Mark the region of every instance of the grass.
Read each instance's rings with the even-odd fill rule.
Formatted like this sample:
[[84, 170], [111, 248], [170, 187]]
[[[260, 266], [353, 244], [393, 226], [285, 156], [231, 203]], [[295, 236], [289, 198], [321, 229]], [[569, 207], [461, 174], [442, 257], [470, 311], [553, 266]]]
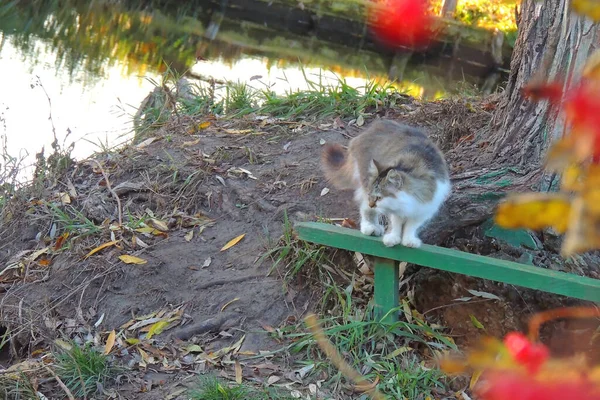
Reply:
[[88, 345], [82, 346], [73, 344], [69, 350], [64, 349], [55, 356], [56, 364], [56, 371], [58, 375], [69, 389], [73, 395], [79, 398], [88, 396], [96, 391], [100, 385], [104, 386], [116, 373], [117, 369], [111, 365], [107, 357]]
[[228, 384], [221, 380], [209, 375], [200, 378], [198, 383], [195, 388], [189, 391], [188, 395], [191, 400], [282, 400], [293, 399], [293, 397], [288, 396], [280, 391], [272, 388], [258, 389], [248, 385], [242, 384]]
[[345, 79], [336, 76], [337, 81], [332, 84], [326, 83], [321, 71], [315, 78], [309, 77], [304, 68], [302, 68], [306, 89], [291, 89], [282, 95], [277, 94], [265, 84], [256, 88], [245, 82], [225, 82], [218, 85], [214, 82], [189, 86], [192, 96], [184, 98], [177, 96], [177, 83], [182, 75], [168, 67], [160, 82], [150, 81], [158, 90], [153, 96], [158, 100], [149, 101], [135, 118], [134, 124], [139, 135], [151, 129], [162, 126], [170, 115], [203, 116], [210, 114], [220, 115], [230, 118], [236, 118], [253, 113], [287, 119], [318, 118], [333, 116], [357, 118], [381, 108], [394, 107], [401, 97], [391, 82], [382, 83], [367, 78], [365, 85], [357, 88], [350, 86]]
[[284, 217], [283, 234], [278, 243], [271, 245], [269, 250], [264, 253], [259, 260], [261, 262], [268, 258], [272, 260], [273, 264], [270, 269], [268, 275], [270, 275], [277, 267], [281, 265], [284, 272], [284, 278], [289, 281], [293, 279], [302, 270], [310, 266], [318, 266], [321, 262], [325, 260], [325, 247], [319, 246], [297, 239], [294, 233], [292, 225], [288, 217], [287, 212], [285, 212]]
[[38, 400], [39, 398], [33, 385], [29, 379], [24, 374], [20, 373], [17, 377], [10, 377], [6, 376], [0, 377], [0, 399], [23, 400]]
[[[285, 279], [289, 280], [301, 274], [318, 276], [315, 280], [322, 294], [320, 303], [321, 315], [325, 315], [322, 324], [326, 336], [351, 365], [372, 381], [378, 380], [378, 387], [385, 395], [400, 399], [425, 398], [446, 391], [446, 379], [439, 369], [427, 367], [420, 359], [421, 350], [426, 348], [430, 354], [437, 355], [441, 352], [455, 348], [454, 342], [443, 334], [440, 329], [429, 325], [417, 312], [410, 312], [408, 301], [404, 301], [402, 307], [394, 312], [405, 312], [405, 321], [399, 321], [391, 325], [382, 323], [374, 319], [373, 306], [362, 298], [361, 288], [370, 285], [362, 274], [352, 274], [349, 284], [333, 277], [341, 263], [330, 257], [323, 246], [318, 246], [296, 239], [289, 218], [284, 213], [284, 231], [280, 240], [263, 255], [263, 259], [269, 257], [273, 262], [272, 270], [278, 267], [283, 271]], [[279, 338], [291, 341], [287, 349], [300, 363], [314, 372], [322, 371], [328, 379], [324, 386], [335, 392], [340, 389], [341, 375], [324, 356], [310, 333], [305, 332], [303, 326], [299, 324], [282, 328], [275, 333]]]
[[[400, 399], [405, 398], [410, 399], [425, 398], [447, 390], [447, 382], [441, 371], [436, 368], [428, 367], [420, 359], [418, 348], [425, 347], [433, 354], [455, 348], [453, 342], [436, 329], [432, 328], [422, 320], [416, 319], [412, 322], [399, 321], [393, 324], [384, 324], [372, 319], [372, 308], [368, 307], [362, 311], [348, 301], [342, 315], [327, 318], [322, 321], [324, 333], [335, 347], [356, 370], [361, 372], [366, 379], [379, 382], [377, 387], [385, 395]], [[310, 333], [300, 332], [298, 327], [291, 327], [288, 331], [284, 330], [281, 335], [294, 341], [288, 350], [300, 357], [304, 366], [313, 366], [313, 371], [323, 371], [330, 378], [323, 384], [335, 392], [340, 388], [342, 375], [328, 361], [321, 352]]]

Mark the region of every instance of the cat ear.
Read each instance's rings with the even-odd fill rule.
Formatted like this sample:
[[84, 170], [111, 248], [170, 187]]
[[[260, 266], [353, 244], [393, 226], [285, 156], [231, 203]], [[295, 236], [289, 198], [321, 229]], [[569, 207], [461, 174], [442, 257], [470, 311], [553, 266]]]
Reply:
[[391, 184], [398, 188], [398, 189], [402, 187], [404, 180], [404, 174], [394, 169], [391, 169], [387, 174], [387, 182]]
[[376, 176], [380, 174], [384, 169], [380, 163], [373, 159], [372, 159], [370, 163], [370, 172], [371, 172], [376, 175]]
[[370, 176], [376, 177], [378, 176], [380, 172], [379, 165], [375, 160], [371, 159], [370, 164], [369, 162], [369, 167], [368, 171]]

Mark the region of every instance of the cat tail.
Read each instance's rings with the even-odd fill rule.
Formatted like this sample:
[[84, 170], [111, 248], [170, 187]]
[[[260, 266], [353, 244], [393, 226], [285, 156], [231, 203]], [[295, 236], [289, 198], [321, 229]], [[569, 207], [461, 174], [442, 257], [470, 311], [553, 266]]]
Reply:
[[355, 189], [357, 185], [353, 177], [354, 175], [353, 166], [347, 150], [339, 144], [324, 144], [321, 156], [321, 166], [327, 180], [332, 183], [333, 186], [341, 190], [348, 189]]

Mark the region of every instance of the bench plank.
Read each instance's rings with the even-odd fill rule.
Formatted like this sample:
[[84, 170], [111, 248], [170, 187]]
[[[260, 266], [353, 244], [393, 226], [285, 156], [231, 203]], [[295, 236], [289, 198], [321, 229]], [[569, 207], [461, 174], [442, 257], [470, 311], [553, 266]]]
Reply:
[[425, 244], [418, 249], [408, 248], [399, 245], [392, 248], [385, 247], [380, 238], [362, 235], [360, 231], [323, 223], [309, 222], [303, 222], [295, 225], [299, 238], [306, 241], [331, 247], [343, 249], [397, 261], [403, 261], [423, 266], [519, 286], [595, 302], [600, 302], [600, 280], [513, 262]]

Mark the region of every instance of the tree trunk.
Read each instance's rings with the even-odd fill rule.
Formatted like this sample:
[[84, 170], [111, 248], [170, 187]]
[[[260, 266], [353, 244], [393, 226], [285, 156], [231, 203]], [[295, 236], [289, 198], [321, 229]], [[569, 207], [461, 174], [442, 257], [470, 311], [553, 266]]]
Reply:
[[482, 156], [484, 162], [499, 162], [509, 166], [519, 166], [528, 170], [539, 167], [544, 153], [551, 141], [560, 137], [564, 128], [564, 123], [549, 107], [548, 101], [532, 102], [521, 95], [521, 88], [533, 80], [541, 82], [564, 78], [566, 88], [577, 82], [585, 62], [591, 52], [600, 45], [598, 24], [592, 24], [591, 20], [570, 11], [570, 0], [523, 0], [519, 24], [519, 33], [511, 59], [511, 70], [505, 91], [485, 136], [490, 141], [487, 154]]
[[456, 11], [458, 0], [444, 0], [440, 14], [442, 17], [449, 18], [453, 18]]
[[501, 95], [496, 109], [489, 125], [476, 135], [476, 141], [459, 145], [448, 153], [449, 163], [453, 169], [453, 191], [440, 213], [421, 235], [427, 243], [441, 243], [464, 227], [479, 224], [492, 216], [498, 201], [507, 193], [547, 190], [550, 179], [544, 175], [542, 165], [544, 154], [549, 144], [563, 134], [564, 122], [549, 106], [548, 101], [532, 102], [521, 95], [522, 87], [533, 80], [541, 83], [561, 78], [567, 88], [578, 82], [585, 62], [592, 51], [600, 46], [598, 25], [570, 11], [570, 0], [523, 0], [519, 21], [519, 33], [511, 59], [511, 70], [505, 90]]

